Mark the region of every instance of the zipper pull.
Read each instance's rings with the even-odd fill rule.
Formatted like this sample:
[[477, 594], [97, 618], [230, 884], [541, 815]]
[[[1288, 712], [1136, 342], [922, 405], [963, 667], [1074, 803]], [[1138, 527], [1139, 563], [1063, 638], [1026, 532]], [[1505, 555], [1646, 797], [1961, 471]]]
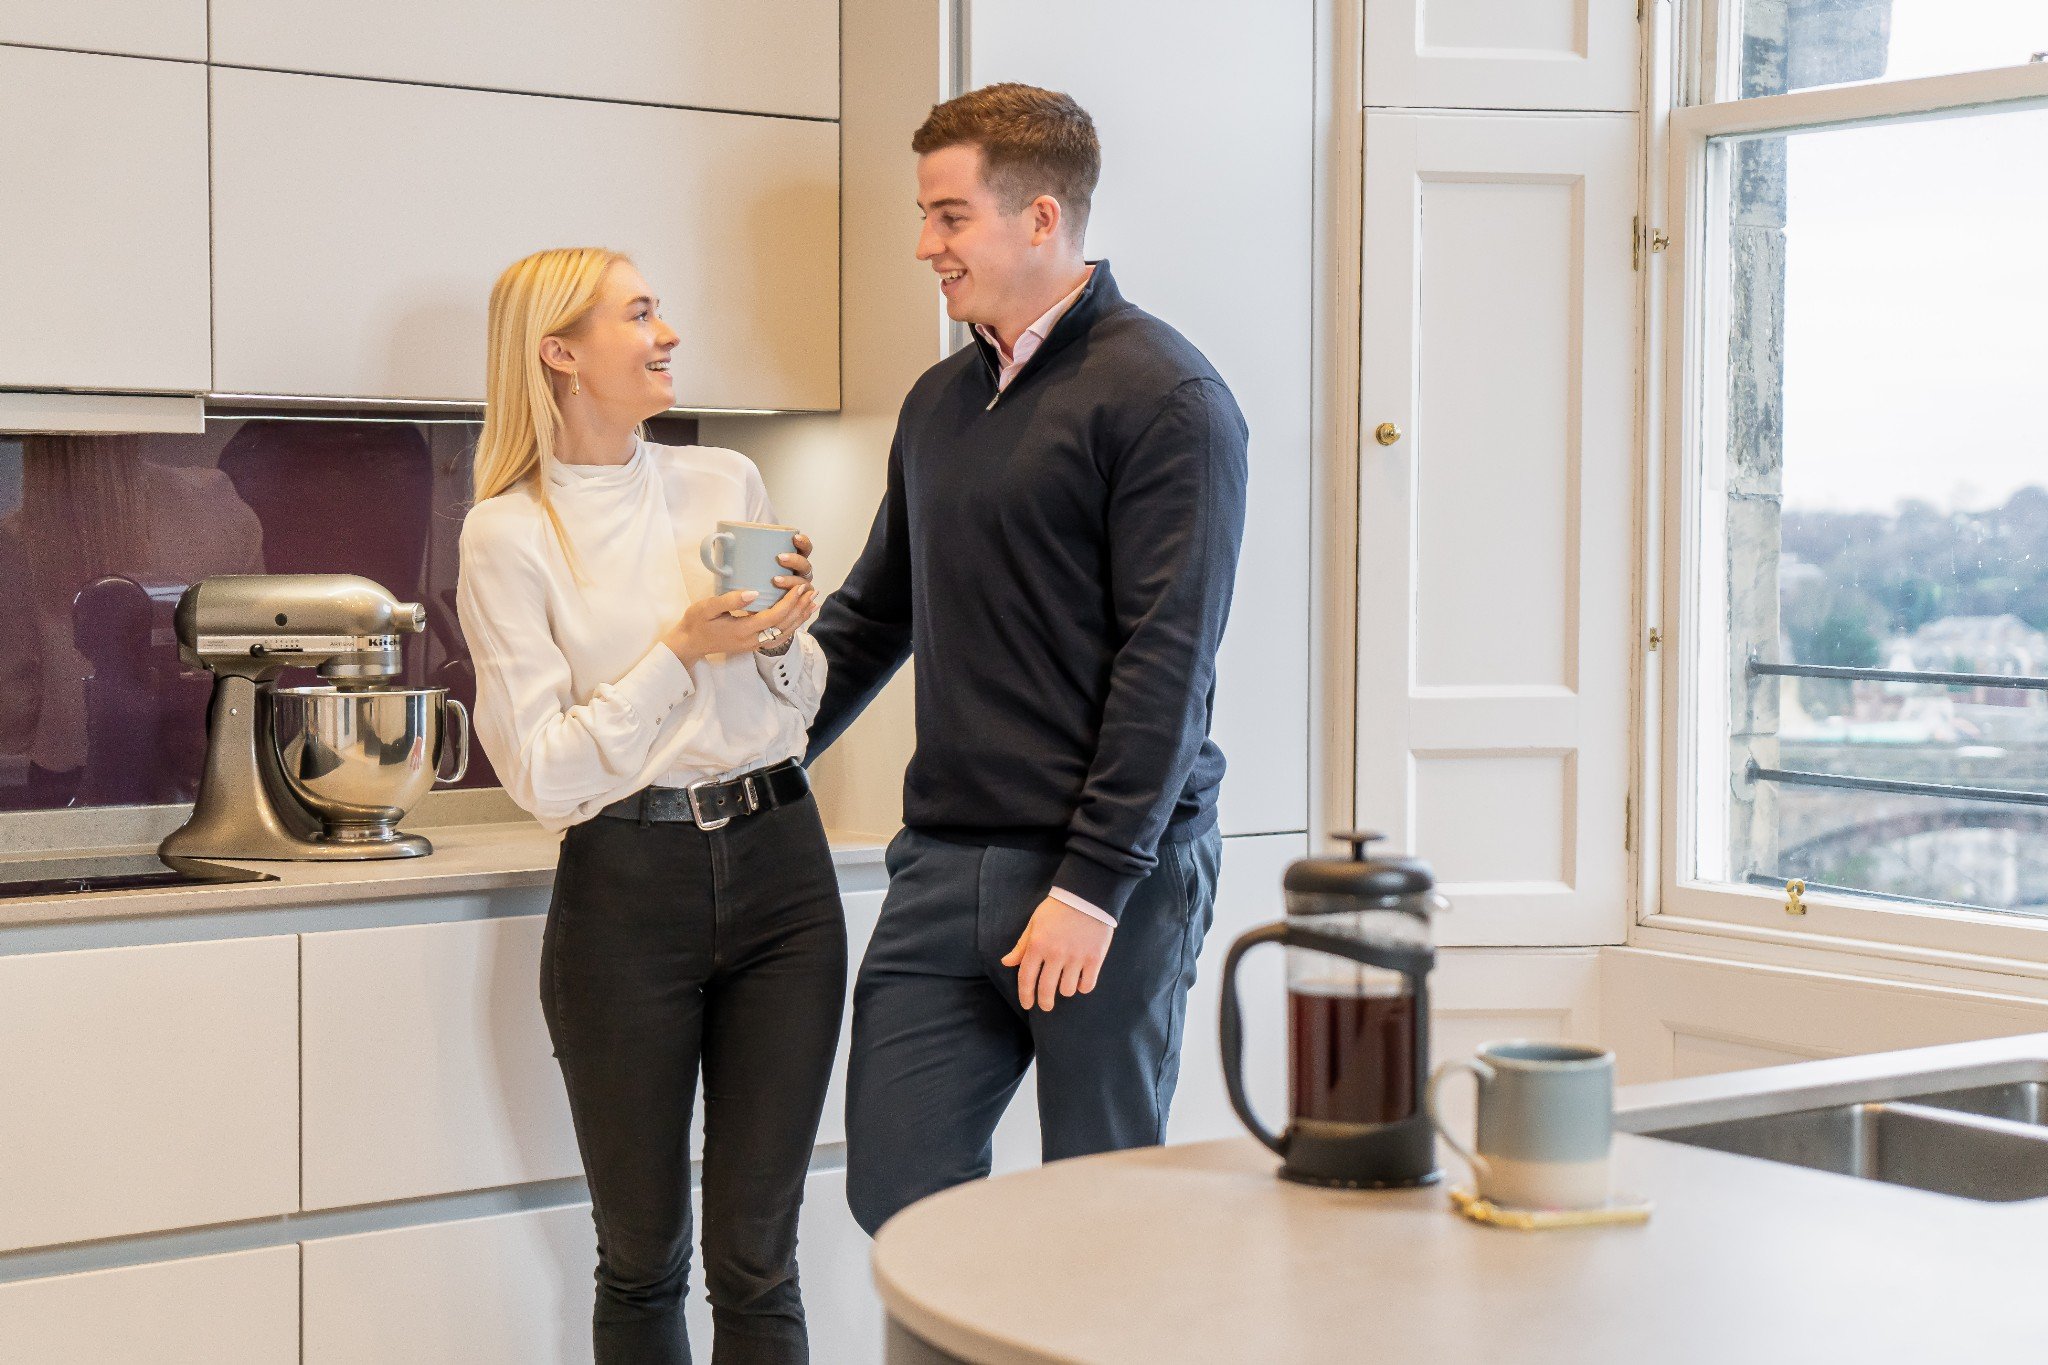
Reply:
[[991, 399], [984, 411], [992, 411], [996, 406], [1002, 395], [1002, 391], [999, 390]]

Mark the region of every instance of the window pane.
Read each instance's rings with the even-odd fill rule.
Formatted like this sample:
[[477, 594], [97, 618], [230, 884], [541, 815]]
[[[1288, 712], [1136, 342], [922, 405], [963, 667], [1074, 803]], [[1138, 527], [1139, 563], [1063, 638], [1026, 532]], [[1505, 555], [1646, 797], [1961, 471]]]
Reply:
[[1919, 77], [2024, 64], [2048, 46], [2048, 4], [2040, 0], [1745, 0], [1738, 93], [1745, 98], [1822, 86]]
[[[1931, 901], [2048, 913], [2048, 692], [1981, 680], [1911, 681], [1771, 672], [1786, 665], [2040, 680], [2048, 675], [2048, 255], [2048, 179], [2018, 170], [2048, 164], [2048, 110], [1722, 140], [1713, 157], [1719, 207], [1728, 374], [1714, 429], [1724, 457], [1706, 512], [1716, 571], [1700, 602], [1725, 624], [1724, 638], [1700, 656], [1722, 680], [1703, 686], [1697, 872], [1710, 880], [1811, 882]], [[1906, 784], [1892, 791], [1831, 784], [1820, 779]], [[1927, 793], [1923, 787], [1980, 789], [1979, 798]]]

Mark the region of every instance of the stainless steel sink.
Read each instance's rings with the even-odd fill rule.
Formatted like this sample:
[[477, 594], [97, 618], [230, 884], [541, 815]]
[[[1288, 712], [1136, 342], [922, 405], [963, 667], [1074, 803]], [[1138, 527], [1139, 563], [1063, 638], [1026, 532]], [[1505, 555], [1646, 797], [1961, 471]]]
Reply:
[[2010, 1202], [2048, 1197], [2048, 1127], [2032, 1121], [2042, 1114], [2041, 1083], [2023, 1082], [1950, 1091], [1904, 1100], [1855, 1103], [1661, 1129], [1640, 1130], [1645, 1136], [1976, 1200]]
[[1911, 1097], [1911, 1102], [1932, 1107], [2032, 1124], [2048, 1124], [2048, 1085], [2034, 1079], [1988, 1085]]

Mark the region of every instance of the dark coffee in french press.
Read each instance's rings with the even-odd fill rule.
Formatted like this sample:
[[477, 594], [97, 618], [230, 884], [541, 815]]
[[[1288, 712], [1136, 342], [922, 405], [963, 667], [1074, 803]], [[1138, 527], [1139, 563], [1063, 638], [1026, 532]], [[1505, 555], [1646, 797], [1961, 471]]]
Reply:
[[[1297, 860], [1284, 877], [1287, 919], [1251, 931], [1235, 942], [1224, 964], [1222, 1029], [1224, 1068], [1232, 1104], [1249, 1129], [1283, 1158], [1282, 1176], [1307, 1183], [1363, 1188], [1412, 1186], [1437, 1180], [1433, 1129], [1419, 1098], [1428, 1063], [1427, 978], [1434, 961], [1430, 916], [1445, 905], [1427, 865], [1411, 858], [1366, 858], [1366, 845], [1381, 835], [1362, 833], [1341, 835], [1351, 846], [1350, 857]], [[1267, 1131], [1249, 1108], [1242, 1081], [1242, 1029], [1235, 974], [1246, 951], [1269, 941], [1287, 947], [1290, 1122], [1280, 1135]]]

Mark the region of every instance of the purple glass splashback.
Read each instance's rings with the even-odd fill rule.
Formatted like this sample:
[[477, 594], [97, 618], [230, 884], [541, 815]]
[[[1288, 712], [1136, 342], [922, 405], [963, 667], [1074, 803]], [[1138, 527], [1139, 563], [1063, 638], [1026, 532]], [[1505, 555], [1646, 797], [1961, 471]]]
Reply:
[[[358, 573], [427, 608], [427, 630], [406, 639], [401, 687], [446, 687], [466, 705], [474, 701], [474, 673], [455, 610], [457, 539], [471, 491], [471, 457], [479, 427], [472, 421], [209, 416], [203, 435], [0, 436], [0, 752], [0, 811], [174, 803], [192, 799], [203, 759], [210, 675], [186, 667], [178, 657], [171, 612], [187, 585], [216, 573]], [[664, 418], [649, 435], [670, 444], [695, 440], [695, 422]], [[463, 787], [498, 785], [487, 759], [476, 751]]]

